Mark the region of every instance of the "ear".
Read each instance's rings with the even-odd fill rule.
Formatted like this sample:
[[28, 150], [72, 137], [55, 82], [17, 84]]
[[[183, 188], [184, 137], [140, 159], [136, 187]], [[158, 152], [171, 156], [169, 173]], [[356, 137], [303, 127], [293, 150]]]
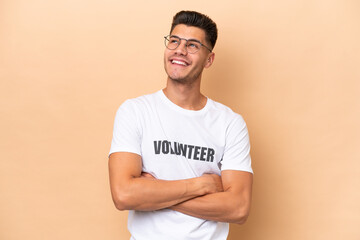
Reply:
[[212, 64], [214, 61], [215, 57], [215, 53], [214, 52], [210, 52], [212, 53], [209, 53], [208, 57], [205, 63], [205, 67], [204, 65], [205, 68], [209, 68]]

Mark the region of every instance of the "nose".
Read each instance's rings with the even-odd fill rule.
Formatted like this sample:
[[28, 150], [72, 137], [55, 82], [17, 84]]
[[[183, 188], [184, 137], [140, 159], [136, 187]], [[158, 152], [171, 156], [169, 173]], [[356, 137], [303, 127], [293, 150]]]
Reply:
[[187, 55], [187, 48], [186, 50], [187, 41], [182, 39], [181, 40], [179, 45], [175, 50], [175, 51], [177, 54], [186, 55]]

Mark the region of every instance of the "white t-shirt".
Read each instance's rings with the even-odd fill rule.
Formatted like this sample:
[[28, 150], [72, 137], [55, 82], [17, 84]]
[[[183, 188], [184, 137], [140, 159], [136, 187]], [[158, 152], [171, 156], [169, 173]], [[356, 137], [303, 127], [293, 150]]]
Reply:
[[[158, 92], [125, 101], [118, 109], [115, 120], [110, 154], [114, 152], [131, 152], [141, 155], [143, 164], [143, 171], [151, 174], [158, 179], [169, 180], [177, 180], [198, 177], [206, 173], [215, 173], [220, 175], [222, 170], [237, 170], [251, 172], [250, 144], [246, 124], [241, 116], [222, 104], [208, 99], [204, 108], [198, 111], [183, 109], [169, 100], [164, 94], [162, 90]], [[210, 221], [193, 217], [168, 209], [153, 211], [129, 211], [128, 226], [133, 240], [192, 240], [225, 240], [228, 234], [229, 223]]]

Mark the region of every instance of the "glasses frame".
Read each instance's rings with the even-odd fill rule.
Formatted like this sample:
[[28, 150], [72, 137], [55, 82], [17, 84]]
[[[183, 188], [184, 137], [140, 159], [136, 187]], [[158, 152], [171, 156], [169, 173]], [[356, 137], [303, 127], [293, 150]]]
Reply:
[[[167, 48], [170, 50], [174, 50], [178, 48], [181, 44], [181, 41], [184, 40], [186, 41], [186, 48], [185, 48], [188, 53], [189, 53], [191, 52], [188, 52], [187, 46], [187, 42], [190, 40], [190, 41], [194, 41], [198, 43], [202, 46], [206, 48], [206, 49], [210, 51], [211, 54], [212, 50], [208, 47], [199, 41], [200, 40], [195, 39], [189, 39], [181, 38], [175, 35], [166, 35], [168, 36], [164, 36], [164, 43], [166, 47]], [[180, 40], [177, 46], [173, 49], [168, 48], [167, 44], [166, 45], [167, 41], [170, 41], [169, 37], [174, 37], [179, 39]], [[197, 51], [192, 53], [191, 54], [197, 53], [195, 52], [199, 52]]]

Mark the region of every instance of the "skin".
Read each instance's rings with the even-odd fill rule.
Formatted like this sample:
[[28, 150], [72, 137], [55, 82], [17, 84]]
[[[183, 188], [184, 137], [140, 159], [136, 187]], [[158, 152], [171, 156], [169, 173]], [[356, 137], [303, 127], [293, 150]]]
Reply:
[[[157, 179], [147, 173], [142, 173], [142, 165], [141, 156], [133, 153], [120, 152], [110, 154], [109, 161], [110, 185], [114, 204], [120, 210], [128, 210], [151, 211], [165, 208], [169, 208], [182, 213], [203, 219], [241, 224], [245, 222], [249, 213], [251, 198], [252, 181], [253, 177], [251, 173], [241, 171], [227, 170], [221, 172], [221, 177], [215, 174], [205, 174], [200, 177], [182, 180], [168, 181]], [[214, 60], [215, 54], [203, 47], [195, 54], [186, 53], [185, 41], [182, 41], [180, 46], [174, 50], [165, 49], [164, 56], [164, 64], [165, 70], [168, 75], [166, 88], [163, 89], [164, 94], [174, 103], [187, 110], [201, 110], [206, 104], [207, 98], [200, 91], [200, 86], [203, 69], [210, 67]], [[176, 25], [171, 34], [187, 39], [196, 39], [208, 46], [210, 45], [205, 39], [205, 32], [201, 29], [184, 25]], [[173, 60], [184, 62], [186, 65], [174, 63]]]
[[[199, 110], [206, 105], [206, 97], [200, 93], [200, 86], [202, 75], [204, 68], [209, 68], [212, 64], [215, 58], [215, 54], [204, 47], [201, 47], [197, 53], [193, 54], [187, 53], [185, 46], [185, 41], [181, 41], [180, 46], [174, 50], [165, 49], [164, 56], [164, 64], [165, 70], [168, 76], [166, 88], [163, 90], [166, 96], [173, 102], [181, 107], [191, 110]], [[190, 27], [181, 24], [176, 26], [173, 30], [171, 34], [187, 39], [196, 39], [208, 46], [211, 46], [205, 39], [205, 33], [203, 30], [196, 27]], [[178, 60], [186, 63], [186, 67], [180, 64], [172, 63], [172, 60]]]
[[183, 180], [171, 181], [166, 181], [142, 176], [142, 165], [141, 156], [133, 153], [123, 152], [115, 152], [110, 155], [109, 160], [109, 171], [111, 192], [115, 206], [120, 210], [129, 210], [152, 211], [170, 207], [182, 202], [198, 196], [202, 196], [208, 194], [218, 192], [223, 190], [221, 180], [219, 176], [215, 174], [206, 174], [200, 177]]

